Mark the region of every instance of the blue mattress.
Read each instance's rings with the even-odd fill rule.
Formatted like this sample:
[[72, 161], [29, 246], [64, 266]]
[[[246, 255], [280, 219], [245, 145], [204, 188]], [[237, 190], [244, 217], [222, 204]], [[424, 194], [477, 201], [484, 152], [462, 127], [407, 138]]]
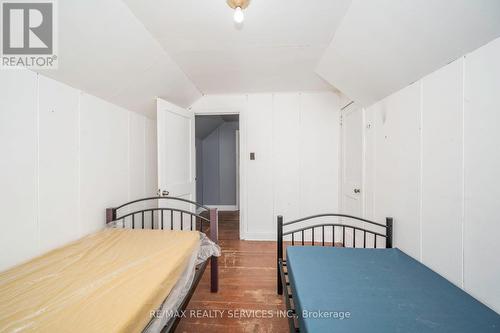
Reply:
[[359, 249], [300, 246], [287, 247], [287, 266], [301, 332], [339, 332], [379, 332], [383, 333], [398, 332], [500, 332], [500, 315], [484, 305], [427, 267], [397, 249]]

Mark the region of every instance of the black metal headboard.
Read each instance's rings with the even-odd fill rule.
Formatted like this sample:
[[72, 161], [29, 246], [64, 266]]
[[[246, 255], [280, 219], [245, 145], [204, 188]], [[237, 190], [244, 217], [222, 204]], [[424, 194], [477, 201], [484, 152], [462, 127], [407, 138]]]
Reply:
[[[287, 222], [284, 222], [281, 215], [277, 217], [277, 247], [278, 283], [278, 293], [282, 295], [282, 283], [280, 273], [280, 266], [283, 261], [284, 239], [286, 236], [290, 236], [289, 244], [293, 246], [296, 245], [329, 246], [327, 245], [335, 246], [338, 244], [343, 247], [347, 245], [346, 238], [346, 231], [351, 231], [351, 243], [352, 247], [368, 248], [367, 247], [377, 248], [377, 237], [385, 238], [385, 248], [392, 248], [393, 242], [393, 218], [389, 217], [386, 218], [386, 224], [379, 223], [362, 218], [350, 215], [334, 213], [326, 213], [306, 217]], [[308, 225], [310, 221], [326, 217], [335, 217], [355, 221], [363, 226], [346, 223], [343, 220], [342, 223], [319, 223]], [[356, 246], [356, 234], [361, 233], [362, 239], [362, 246]], [[373, 239], [372, 246], [367, 243], [367, 235], [372, 235]], [[321, 239], [315, 238], [315, 232], [318, 228], [321, 232]], [[337, 235], [341, 237], [341, 243], [336, 243], [336, 229], [339, 233]], [[326, 231], [331, 230], [331, 235], [329, 239], [325, 239]], [[304, 222], [305, 226], [300, 226], [294, 229], [290, 227], [301, 223]], [[378, 231], [367, 229], [368, 225], [382, 230]], [[310, 231], [310, 239], [306, 240], [306, 231]], [[300, 234], [300, 239], [295, 236]]]
[[[152, 229], [166, 229], [175, 230], [174, 218], [179, 218], [180, 222], [179, 224], [180, 230], [184, 230], [186, 221], [184, 219], [187, 215], [189, 222], [187, 229], [204, 231], [208, 229], [203, 224], [210, 225], [210, 208], [196, 202], [181, 198], [173, 197], [162, 196], [158, 197], [151, 197], [134, 200], [113, 208], [106, 209], [106, 223], [117, 222], [121, 220], [124, 229], [128, 223], [131, 228], [136, 229], [136, 225], [141, 226], [137, 228], [145, 229], [147, 218]], [[201, 212], [194, 212], [184, 209], [172, 207], [158, 207], [160, 201], [181, 202], [192, 205], [197, 209], [201, 209]], [[132, 210], [121, 213], [125, 208], [133, 207], [135, 203], [155, 203], [156, 207]], [[157, 221], [155, 221], [155, 212], [158, 212]], [[170, 224], [165, 223], [165, 220], [169, 220]], [[198, 222], [201, 224], [198, 229]]]
[[[181, 198], [165, 196], [143, 198], [131, 201], [116, 207], [106, 209], [106, 223], [120, 223], [122, 228], [140, 229], [183, 230], [197, 230], [206, 234], [213, 242], [218, 243], [218, 218], [217, 209], [211, 209], [203, 205], [196, 202]], [[218, 258], [212, 255], [211, 260], [211, 292], [217, 292], [218, 288]], [[163, 202], [184, 203], [191, 205], [192, 210], [175, 207], [162, 206]], [[151, 205], [151, 207], [136, 207], [139, 203]]]

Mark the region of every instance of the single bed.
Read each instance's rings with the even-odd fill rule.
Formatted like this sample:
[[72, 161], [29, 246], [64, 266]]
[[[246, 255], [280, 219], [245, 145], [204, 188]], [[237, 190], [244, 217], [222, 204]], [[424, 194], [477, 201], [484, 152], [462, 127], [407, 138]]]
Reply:
[[[215, 211], [184, 199], [165, 197], [139, 199], [107, 211], [107, 228], [40, 256], [0, 274], [0, 332], [38, 331], [45, 332], [169, 332], [174, 330], [180, 318], [177, 314], [185, 308], [208, 263], [208, 259], [212, 260], [212, 274], [211, 291], [217, 292], [217, 269], [216, 256], [220, 251], [217, 245], [200, 231], [211, 232], [213, 240], [217, 241], [217, 216]], [[167, 206], [166, 201], [183, 204], [183, 208]], [[195, 208], [205, 210], [206, 214], [193, 213]]]
[[[387, 218], [386, 225], [342, 214], [323, 214], [285, 223], [282, 218], [278, 218], [278, 266], [279, 272], [278, 293], [285, 291], [285, 299], [290, 315], [290, 332], [449, 332], [500, 332], [500, 316], [465, 292], [441, 276], [396, 248], [392, 248], [392, 219]], [[315, 220], [318, 216], [342, 218], [342, 223], [318, 224], [293, 228], [297, 224]], [[307, 236], [307, 232], [313, 233], [316, 229], [316, 239]], [[334, 243], [352, 247], [332, 247]], [[283, 249], [286, 245], [286, 260], [283, 259]], [[386, 242], [381, 241], [377, 243], [377, 237]], [[331, 233], [324, 232], [330, 228]]]

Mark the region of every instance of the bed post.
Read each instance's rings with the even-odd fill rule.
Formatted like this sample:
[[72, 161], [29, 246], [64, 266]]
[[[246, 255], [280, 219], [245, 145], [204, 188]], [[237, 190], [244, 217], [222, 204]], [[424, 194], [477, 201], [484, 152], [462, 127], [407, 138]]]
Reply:
[[106, 211], [106, 224], [107, 224], [115, 220], [116, 218], [116, 209], [114, 208], [107, 208]]
[[387, 235], [386, 242], [386, 247], [388, 248], [392, 248], [393, 246], [393, 218], [391, 217], [387, 217], [386, 220], [386, 227], [387, 225], [386, 232], [386, 237]]
[[280, 271], [281, 267], [280, 266], [282, 262], [283, 258], [283, 216], [279, 215], [277, 218], [277, 293], [280, 295], [284, 294], [283, 293], [283, 288]]
[[[210, 218], [210, 237], [213, 242], [218, 243], [218, 215], [217, 210], [218, 209], [214, 208], [209, 210]], [[211, 292], [216, 293], [218, 290], [218, 258], [212, 255], [211, 260]]]

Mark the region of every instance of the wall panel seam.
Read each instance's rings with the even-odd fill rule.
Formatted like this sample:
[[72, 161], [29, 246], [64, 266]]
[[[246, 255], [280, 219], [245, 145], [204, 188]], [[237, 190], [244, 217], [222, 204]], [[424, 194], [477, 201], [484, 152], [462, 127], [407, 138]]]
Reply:
[[127, 166], [128, 170], [127, 174], [128, 178], [128, 190], [127, 197], [130, 202], [131, 198], [131, 188], [132, 184], [131, 165], [131, 131], [131, 115], [130, 111], [127, 111], [127, 161], [128, 159]]
[[82, 136], [81, 129], [81, 104], [83, 91], [78, 91], [77, 126], [77, 173], [78, 177], [77, 182], [77, 191], [78, 195], [77, 202], [77, 221], [78, 235], [82, 237], [83, 225], [82, 227], [81, 210], [81, 168], [81, 134]]
[[362, 154], [362, 167], [361, 171], [362, 183], [362, 197], [363, 203], [362, 212], [364, 218], [369, 218], [368, 213], [368, 207], [367, 200], [368, 202], [367, 183], [367, 176], [368, 178], [367, 169], [368, 163], [367, 158], [368, 144], [367, 140], [368, 136], [367, 130], [368, 122], [368, 117], [366, 108], [362, 106], [361, 110], [363, 119], [362, 124], [362, 145], [363, 149]]
[[424, 78], [420, 82], [420, 88], [419, 92], [420, 94], [420, 102], [419, 115], [420, 119], [419, 130], [419, 154], [420, 152], [419, 172], [419, 232], [420, 261], [423, 262], [423, 208], [423, 187], [424, 181], [423, 177], [424, 171], [424, 148], [423, 141], [424, 113]]
[[465, 205], [465, 144], [466, 140], [465, 135], [465, 128], [466, 96], [466, 89], [465, 85], [466, 79], [466, 56], [464, 56], [462, 62], [462, 96], [461, 100], [462, 104], [462, 139], [461, 143], [462, 147], [462, 188], [462, 196], [461, 200], [462, 208], [461, 214], [462, 219], [461, 224], [461, 286], [465, 291], [465, 225], [466, 221], [465, 212], [466, 214]]
[[40, 76], [37, 72], [35, 83], [35, 101], [36, 105], [35, 110], [35, 122], [36, 126], [35, 141], [35, 180], [36, 178], [35, 187], [35, 195], [34, 206], [36, 229], [37, 249], [37, 253], [41, 253], [41, 238], [40, 215], [40, 79], [39, 81]]
[[[245, 203], [243, 211], [244, 221], [240, 221], [240, 225], [243, 224], [244, 229], [244, 233], [245, 239], [248, 232], [248, 208], [247, 210], [248, 204], [248, 194], [245, 192], [248, 191], [248, 172], [247, 163], [248, 163], [246, 154], [248, 153], [248, 126], [247, 122], [248, 122], [247, 114], [249, 111], [249, 96], [250, 95], [246, 94], [245, 99], [246, 99], [245, 104], [245, 130], [244, 134], [245, 144], [245, 150], [242, 154], [244, 163], [243, 164], [245, 169], [244, 178], [244, 184], [245, 188], [244, 195], [244, 203]], [[241, 124], [241, 112], [240, 114], [240, 126]], [[239, 210], [241, 211], [241, 206]]]
[[[276, 187], [274, 186], [275, 176], [275, 167], [276, 163], [274, 147], [275, 139], [274, 123], [275, 111], [276, 113], [275, 104], [275, 95], [274, 92], [271, 96], [271, 115], [270, 119], [271, 125], [271, 156], [270, 161], [271, 165], [270, 172], [272, 192], [272, 220], [271, 222], [274, 226], [274, 222], [276, 218]], [[272, 230], [276, 229], [274, 227], [273, 226]]]
[[[302, 172], [301, 168], [303, 151], [302, 150], [302, 142], [303, 142], [301, 138], [299, 138], [299, 145], [297, 150], [298, 158], [298, 197], [299, 203], [303, 201], [301, 197], [303, 192], [302, 191]], [[299, 92], [298, 97], [298, 121], [299, 137], [303, 133], [302, 128], [303, 130], [303, 96]], [[302, 205], [299, 205], [298, 210], [298, 216], [305, 216]]]
[[147, 132], [147, 124], [148, 120], [145, 116], [143, 119], [143, 164], [142, 162], [143, 168], [143, 196], [148, 198], [149, 194], [147, 191], [147, 178], [146, 174], [147, 174], [146, 170], [147, 160], [147, 155], [146, 151], [147, 147], [147, 136], [146, 138]]

